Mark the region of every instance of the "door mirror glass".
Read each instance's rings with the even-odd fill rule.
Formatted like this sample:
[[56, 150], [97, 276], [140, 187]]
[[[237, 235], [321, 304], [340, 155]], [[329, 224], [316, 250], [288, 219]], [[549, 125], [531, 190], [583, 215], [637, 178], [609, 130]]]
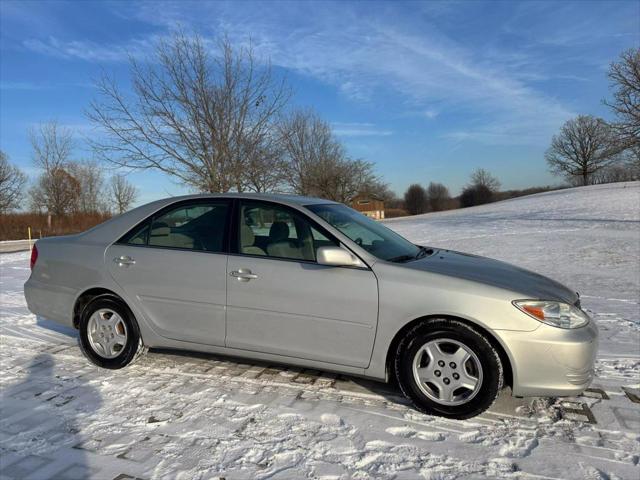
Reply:
[[342, 247], [334, 246], [326, 246], [318, 248], [317, 252], [317, 262], [318, 264], [334, 266], [345, 266], [362, 267], [363, 265], [361, 261], [354, 255]]

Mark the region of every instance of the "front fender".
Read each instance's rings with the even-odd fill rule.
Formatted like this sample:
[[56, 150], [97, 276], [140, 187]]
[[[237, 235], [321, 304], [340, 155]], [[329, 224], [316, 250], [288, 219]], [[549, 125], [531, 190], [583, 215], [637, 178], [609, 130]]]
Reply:
[[540, 323], [514, 308], [511, 302], [519, 294], [503, 289], [471, 281], [428, 272], [423, 272], [404, 268], [379, 261], [374, 267], [379, 283], [379, 321], [370, 364], [365, 375], [381, 380], [386, 380], [386, 365], [387, 355], [395, 337], [405, 326], [417, 319], [428, 317], [455, 317], [493, 333], [493, 337], [497, 338], [509, 356], [509, 350], [493, 332], [498, 331], [508, 331], [531, 332], [540, 327]]

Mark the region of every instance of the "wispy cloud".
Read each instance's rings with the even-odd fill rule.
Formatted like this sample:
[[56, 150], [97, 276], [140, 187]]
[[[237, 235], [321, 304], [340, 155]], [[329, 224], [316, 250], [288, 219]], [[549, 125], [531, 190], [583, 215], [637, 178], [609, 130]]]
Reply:
[[78, 59], [93, 62], [119, 62], [127, 60], [130, 57], [142, 57], [149, 53], [154, 44], [160, 38], [155, 36], [132, 39], [120, 44], [101, 44], [85, 40], [62, 41], [55, 37], [51, 36], [45, 40], [37, 39], [28, 39], [23, 42], [23, 46], [28, 49], [38, 53], [66, 59]]
[[[417, 33], [381, 18], [365, 17], [355, 18], [346, 11], [331, 23], [318, 16], [318, 28], [293, 29], [284, 36], [269, 24], [259, 20], [254, 22], [232, 23], [234, 36], [247, 36], [258, 31], [258, 38], [267, 39], [262, 53], [269, 55], [275, 64], [315, 77], [335, 85], [352, 100], [374, 102], [381, 91], [391, 90], [402, 95], [408, 108], [412, 110], [423, 108], [424, 116], [433, 119], [438, 112], [426, 106], [435, 103], [459, 112], [472, 122], [490, 119], [491, 125], [468, 126], [466, 139], [493, 144], [503, 142], [505, 138], [522, 143], [537, 143], [544, 139], [574, 112], [556, 99], [538, 91], [521, 78], [522, 72], [513, 75], [509, 58], [489, 64], [484, 63], [474, 50], [441, 33], [435, 26], [427, 24]], [[258, 52], [263, 45], [257, 42]]]
[[375, 125], [371, 123], [364, 123], [334, 122], [332, 125], [332, 130], [336, 135], [345, 137], [378, 136], [388, 136], [393, 134], [393, 131], [379, 128]]
[[76, 88], [93, 88], [93, 84], [86, 82], [60, 83], [53, 83], [33, 82], [29, 81], [19, 82], [4, 81], [0, 83], [0, 90], [22, 90], [29, 91], [50, 90], [58, 88], [67, 88], [71, 87]]
[[40, 90], [50, 88], [46, 85], [32, 82], [6, 82], [2, 81], [4, 82], [0, 82], [0, 90]]

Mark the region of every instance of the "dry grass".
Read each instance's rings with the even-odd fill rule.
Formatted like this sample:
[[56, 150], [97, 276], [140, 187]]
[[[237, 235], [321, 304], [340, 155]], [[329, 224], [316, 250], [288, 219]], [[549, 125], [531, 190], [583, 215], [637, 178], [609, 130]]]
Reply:
[[47, 214], [32, 213], [11, 213], [7, 214], [0, 214], [0, 241], [5, 240], [19, 240], [28, 238], [27, 228], [31, 226], [31, 232], [32, 238], [39, 238], [43, 237], [79, 233], [107, 220], [112, 215], [97, 213], [80, 213], [72, 215], [62, 216], [52, 216], [50, 229], [47, 225]]

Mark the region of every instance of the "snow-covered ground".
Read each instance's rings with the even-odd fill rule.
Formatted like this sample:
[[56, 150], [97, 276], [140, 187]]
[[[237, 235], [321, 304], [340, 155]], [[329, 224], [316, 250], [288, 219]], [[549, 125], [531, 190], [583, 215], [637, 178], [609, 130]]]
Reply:
[[470, 421], [453, 421], [417, 414], [389, 387], [357, 379], [203, 355], [152, 352], [124, 371], [98, 370], [83, 359], [76, 346], [75, 333], [28, 313], [21, 288], [29, 273], [27, 252], [0, 255], [0, 361], [2, 366], [0, 413], [0, 478], [146, 478], [208, 479], [213, 478], [469, 478], [492, 477], [525, 478], [640, 478], [640, 182], [558, 191], [474, 208], [388, 221], [387, 225], [416, 242], [490, 256], [518, 264], [560, 280], [578, 290], [602, 333], [596, 380], [585, 396], [569, 399], [516, 400], [504, 393], [490, 412]]

